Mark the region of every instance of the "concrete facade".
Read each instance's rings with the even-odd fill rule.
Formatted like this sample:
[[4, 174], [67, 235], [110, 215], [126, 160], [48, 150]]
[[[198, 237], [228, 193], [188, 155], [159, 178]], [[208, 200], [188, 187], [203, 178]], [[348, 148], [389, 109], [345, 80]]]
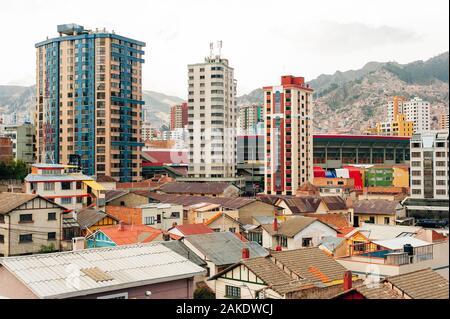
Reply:
[[188, 115], [189, 145], [190, 152], [188, 176], [196, 178], [234, 178], [236, 173], [236, 105], [236, 81], [234, 77], [234, 71], [227, 60], [218, 55], [212, 56], [205, 58], [205, 63], [193, 64], [188, 65]]

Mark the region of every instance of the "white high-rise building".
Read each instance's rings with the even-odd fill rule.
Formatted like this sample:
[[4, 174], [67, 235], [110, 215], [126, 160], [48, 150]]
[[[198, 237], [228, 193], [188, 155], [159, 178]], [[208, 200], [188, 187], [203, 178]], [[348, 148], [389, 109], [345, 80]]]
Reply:
[[414, 123], [414, 133], [430, 131], [431, 127], [430, 108], [430, 103], [421, 99], [422, 98], [415, 97], [408, 101], [403, 98], [399, 97], [395, 97], [389, 101], [387, 109], [388, 113], [388, 122], [394, 121], [395, 106], [395, 101], [398, 100], [398, 113], [406, 115], [406, 120]]
[[236, 104], [235, 100], [236, 92], [236, 82], [233, 68], [229, 66], [228, 60], [221, 57], [220, 53], [214, 56], [211, 48], [211, 55], [205, 58], [205, 63], [192, 64], [188, 65], [188, 108], [189, 152], [189, 167], [188, 176], [192, 178], [234, 178], [236, 171]]
[[449, 135], [448, 131], [443, 131], [433, 131], [414, 134], [411, 140], [411, 154], [410, 158], [411, 164], [411, 198], [448, 199], [449, 195], [448, 191], [449, 187], [449, 172], [448, 157], [449, 143], [448, 139]]

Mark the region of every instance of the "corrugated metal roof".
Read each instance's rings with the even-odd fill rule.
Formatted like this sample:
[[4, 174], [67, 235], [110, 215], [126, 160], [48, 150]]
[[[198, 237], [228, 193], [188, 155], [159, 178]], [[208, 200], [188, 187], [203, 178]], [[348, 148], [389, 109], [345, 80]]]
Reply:
[[408, 236], [404, 237], [400, 237], [386, 240], [383, 240], [373, 241], [374, 244], [390, 249], [395, 250], [403, 249], [405, 244], [409, 244], [413, 246], [414, 247], [419, 247], [431, 245], [431, 243], [412, 237]]
[[268, 254], [267, 250], [255, 242], [243, 242], [236, 237], [232, 232], [215, 232], [213, 233], [187, 236], [185, 239], [187, 241], [200, 251], [217, 266], [231, 265], [240, 261], [242, 257], [242, 248], [249, 248], [250, 253], [250, 257], [258, 257], [267, 256]]
[[[186, 278], [203, 273], [204, 269], [173, 251], [160, 243], [151, 243], [93, 249], [88, 249], [80, 251], [16, 257], [8, 257], [0, 259], [0, 263], [27, 286], [40, 298], [64, 298], [129, 287], [140, 286], [149, 283], [171, 281], [170, 277]], [[97, 282], [81, 271], [81, 269], [96, 267], [113, 278], [112, 280]]]
[[358, 200], [353, 202], [354, 213], [356, 214], [383, 215], [391, 215], [395, 216], [397, 207], [400, 205], [399, 202], [387, 200], [379, 199], [374, 199], [372, 200]]
[[381, 225], [368, 223], [364, 223], [363, 226], [354, 229], [352, 233], [358, 231], [371, 240], [385, 240], [405, 236], [411, 236], [417, 233], [422, 227], [409, 226], [393, 225]]

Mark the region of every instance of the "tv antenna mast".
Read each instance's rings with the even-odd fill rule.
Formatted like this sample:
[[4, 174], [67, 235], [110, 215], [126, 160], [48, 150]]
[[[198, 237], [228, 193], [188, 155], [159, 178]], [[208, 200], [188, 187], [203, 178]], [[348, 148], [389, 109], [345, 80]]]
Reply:
[[213, 42], [210, 42], [210, 59], [213, 59], [213, 54], [214, 46]]
[[218, 55], [220, 59], [221, 55], [222, 43], [222, 40], [221, 40], [217, 42], [218, 50], [219, 50], [218, 52], [219, 54]]

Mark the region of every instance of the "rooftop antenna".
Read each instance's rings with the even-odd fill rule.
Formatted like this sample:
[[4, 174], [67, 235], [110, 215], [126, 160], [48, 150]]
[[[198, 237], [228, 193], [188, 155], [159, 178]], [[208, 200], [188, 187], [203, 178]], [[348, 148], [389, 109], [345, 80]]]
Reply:
[[213, 42], [210, 42], [210, 57], [212, 60], [213, 56], [213, 52], [214, 46]]
[[217, 43], [219, 51], [219, 55], [218, 53], [219, 59], [221, 56], [222, 42], [222, 40], [218, 41]]

